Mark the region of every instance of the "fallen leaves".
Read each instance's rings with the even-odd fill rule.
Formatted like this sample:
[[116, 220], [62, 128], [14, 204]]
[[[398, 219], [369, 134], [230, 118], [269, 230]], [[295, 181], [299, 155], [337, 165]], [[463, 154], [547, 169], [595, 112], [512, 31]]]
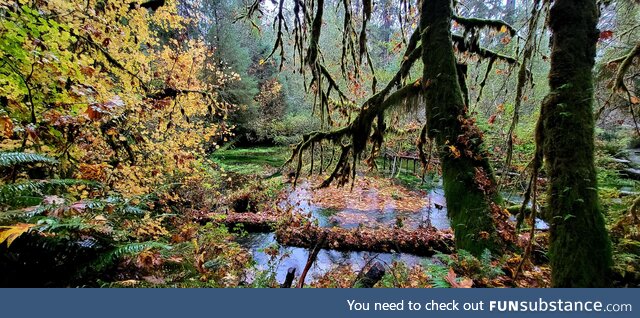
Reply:
[[393, 253], [398, 252], [427, 256], [433, 255], [437, 252], [450, 253], [453, 245], [453, 234], [449, 231], [438, 230], [432, 227], [420, 228], [412, 230], [393, 228], [380, 228], [376, 229], [364, 228], [347, 229], [341, 228], [324, 228], [314, 225], [309, 222], [304, 223], [284, 222], [276, 229], [276, 238], [279, 243], [285, 245], [303, 247], [313, 247], [316, 243], [316, 238], [326, 234], [326, 242], [324, 248], [346, 251], [369, 251]]
[[614, 32], [610, 30], [605, 30], [600, 32], [599, 39], [601, 41], [611, 39], [613, 36]]
[[3, 115], [1, 116], [0, 117], [0, 129], [6, 138], [11, 138], [13, 134], [14, 125], [11, 119], [8, 115]]
[[449, 270], [448, 274], [444, 278], [451, 286], [453, 288], [471, 288], [473, 284], [473, 281], [469, 278], [460, 278], [458, 279], [456, 274], [452, 268], [449, 268]]
[[310, 195], [310, 199], [313, 204], [324, 209], [343, 210], [347, 209], [365, 211], [381, 211], [392, 209], [397, 211], [414, 212], [419, 213], [424, 207], [430, 205], [423, 192], [413, 191], [399, 185], [394, 184], [391, 180], [377, 177], [360, 177], [355, 180], [353, 189], [350, 191], [344, 188], [330, 187], [314, 190]]

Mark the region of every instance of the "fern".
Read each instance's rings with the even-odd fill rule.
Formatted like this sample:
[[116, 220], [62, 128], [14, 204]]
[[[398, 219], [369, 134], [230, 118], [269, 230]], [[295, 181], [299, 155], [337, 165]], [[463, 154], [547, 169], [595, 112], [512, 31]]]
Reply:
[[148, 249], [152, 249], [154, 248], [167, 250], [172, 248], [171, 245], [166, 244], [154, 241], [149, 241], [145, 242], [138, 242], [130, 243], [118, 246], [108, 252], [105, 253], [96, 260], [93, 267], [97, 270], [101, 270], [111, 265], [116, 261], [124, 256], [137, 254]]
[[64, 230], [80, 231], [90, 229], [96, 228], [96, 225], [86, 223], [87, 221], [79, 217], [75, 217], [71, 218], [62, 219], [54, 218], [46, 218], [38, 221], [39, 229], [42, 232], [46, 231], [50, 232], [54, 232]]
[[138, 207], [129, 205], [126, 205], [121, 208], [122, 213], [127, 214], [143, 215], [149, 212], [149, 211], [146, 210]]
[[18, 165], [36, 163], [56, 164], [59, 162], [52, 158], [43, 155], [31, 153], [17, 152], [0, 152], [0, 167], [5, 168], [12, 167]]
[[17, 183], [2, 185], [0, 187], [0, 203], [5, 204], [14, 203], [11, 205], [21, 205], [19, 201], [14, 202], [16, 198], [29, 196], [26, 194], [32, 194], [36, 193], [40, 194], [49, 187], [57, 186], [66, 187], [76, 185], [85, 185], [95, 187], [101, 187], [101, 184], [93, 181], [78, 179], [50, 179], [46, 180], [30, 180]]
[[104, 209], [107, 205], [111, 205], [116, 207], [116, 212], [122, 214], [145, 215], [143, 214], [149, 213], [149, 211], [134, 205], [130, 205], [130, 200], [125, 199], [115, 196], [110, 196], [104, 199], [86, 199], [82, 201], [85, 205], [85, 208], [92, 210], [99, 210]]
[[425, 271], [429, 277], [429, 281], [433, 288], [451, 288], [451, 283], [447, 282], [445, 278], [448, 273], [448, 267], [443, 265], [434, 263], [430, 261], [425, 264], [424, 263]]
[[31, 208], [27, 208], [23, 209], [6, 211], [7, 212], [0, 212], [0, 222], [4, 222], [10, 220], [22, 219], [26, 219], [40, 215], [53, 210], [59, 206], [55, 205], [38, 205]]
[[485, 249], [482, 254], [479, 260], [481, 265], [481, 275], [490, 279], [493, 279], [500, 275], [505, 274], [501, 268], [503, 266], [495, 266], [492, 262], [492, 256], [491, 252], [487, 249]]

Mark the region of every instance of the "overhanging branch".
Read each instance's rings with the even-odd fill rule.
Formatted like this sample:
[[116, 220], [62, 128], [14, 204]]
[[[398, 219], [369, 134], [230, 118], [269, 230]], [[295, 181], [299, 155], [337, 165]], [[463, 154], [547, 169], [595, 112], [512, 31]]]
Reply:
[[462, 52], [468, 52], [473, 53], [483, 58], [496, 59], [502, 60], [510, 64], [518, 64], [518, 62], [515, 58], [498, 53], [488, 49], [484, 48], [477, 44], [472, 42], [468, 43], [463, 36], [452, 34], [452, 39], [458, 50]]
[[510, 36], [515, 36], [517, 32], [515, 28], [510, 25], [506, 22], [501, 20], [483, 19], [477, 18], [469, 18], [457, 16], [452, 16], [453, 20], [467, 29], [491, 28], [498, 31], [504, 28], [509, 32]]

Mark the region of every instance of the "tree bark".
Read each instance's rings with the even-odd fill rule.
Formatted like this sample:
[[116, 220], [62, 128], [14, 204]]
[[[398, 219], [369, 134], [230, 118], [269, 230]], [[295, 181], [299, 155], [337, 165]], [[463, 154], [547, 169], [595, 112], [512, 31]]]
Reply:
[[599, 11], [595, 0], [556, 0], [550, 12], [549, 24], [553, 33], [550, 73], [549, 77], [550, 91], [543, 102], [536, 142], [542, 145], [545, 161], [545, 168], [549, 178], [547, 210], [550, 214], [550, 258], [552, 270], [552, 283], [554, 287], [602, 287], [607, 285], [609, 267], [611, 263], [611, 248], [598, 200], [594, 152], [593, 84], [592, 73], [599, 32], [596, 28]]
[[499, 205], [501, 199], [497, 191], [494, 177], [488, 161], [488, 154], [483, 147], [482, 133], [468, 116], [456, 69], [456, 62], [452, 45], [451, 28], [452, 11], [451, 0], [424, 0], [421, 13], [421, 21], [424, 73], [422, 82], [427, 109], [427, 124], [429, 137], [435, 139], [441, 162], [444, 188], [448, 211], [448, 215], [455, 233], [456, 247], [470, 252], [475, 255], [479, 255], [486, 249], [499, 254], [505, 245], [504, 242], [513, 240], [513, 231]]

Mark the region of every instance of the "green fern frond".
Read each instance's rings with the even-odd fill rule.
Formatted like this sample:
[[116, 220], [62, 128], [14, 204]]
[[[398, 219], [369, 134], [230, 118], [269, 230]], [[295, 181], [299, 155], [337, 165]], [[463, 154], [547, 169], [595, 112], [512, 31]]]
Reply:
[[101, 184], [90, 180], [74, 179], [48, 179], [46, 180], [29, 180], [10, 184], [0, 185], [0, 203], [5, 203], [3, 204], [11, 203], [12, 199], [29, 194], [40, 193], [48, 187], [53, 186], [57, 186], [66, 187], [76, 185], [85, 185], [93, 187], [101, 187]]
[[119, 258], [128, 255], [133, 255], [141, 252], [145, 250], [155, 248], [160, 249], [164, 249], [166, 250], [171, 249], [170, 245], [154, 241], [148, 241], [146, 242], [139, 242], [122, 245], [116, 248], [109, 253], [113, 256], [111, 257]]
[[148, 210], [138, 207], [139, 206], [130, 205], [130, 201], [116, 196], [110, 196], [103, 199], [86, 199], [82, 201], [85, 205], [85, 208], [92, 210], [99, 210], [104, 209], [107, 205], [111, 205], [116, 207], [116, 212], [122, 214], [126, 214], [143, 215], [150, 212]]
[[12, 210], [4, 212], [0, 212], [0, 222], [4, 222], [10, 220], [26, 219], [40, 215], [44, 214], [44, 213], [52, 210], [58, 207], [55, 205], [38, 205], [23, 209], [16, 210]]
[[149, 213], [149, 211], [138, 207], [129, 205], [124, 205], [121, 210], [124, 214], [128, 214], [143, 215], [147, 213]]
[[79, 217], [75, 217], [71, 218], [60, 219], [56, 218], [46, 218], [38, 221], [39, 231], [44, 232], [56, 232], [66, 230], [79, 231], [96, 228], [96, 226], [92, 224], [88, 224], [86, 220]]
[[432, 278], [431, 276], [430, 282], [433, 288], [451, 288], [451, 287], [450, 283], [446, 281], [443, 277], [437, 276], [433, 276]]
[[59, 162], [57, 160], [43, 155], [31, 153], [17, 152], [0, 152], [0, 167], [5, 168], [23, 164], [38, 163], [56, 164]]
[[113, 264], [119, 259], [125, 256], [130, 255], [134, 255], [146, 250], [155, 248], [167, 250], [172, 248], [171, 245], [166, 244], [154, 241], [148, 241], [146, 242], [140, 242], [130, 243], [122, 245], [116, 247], [110, 251], [105, 253], [100, 257], [96, 261], [94, 265], [94, 269], [100, 270], [105, 268]]
[[78, 179], [49, 179], [43, 181], [51, 185], [58, 186], [67, 186], [80, 185], [84, 185], [96, 188], [101, 188], [102, 184], [98, 182], [90, 180]]
[[448, 267], [445, 265], [435, 263], [430, 260], [423, 265], [426, 273], [429, 277], [429, 281], [433, 288], [451, 288], [451, 283], [447, 282], [445, 278], [448, 273]]

